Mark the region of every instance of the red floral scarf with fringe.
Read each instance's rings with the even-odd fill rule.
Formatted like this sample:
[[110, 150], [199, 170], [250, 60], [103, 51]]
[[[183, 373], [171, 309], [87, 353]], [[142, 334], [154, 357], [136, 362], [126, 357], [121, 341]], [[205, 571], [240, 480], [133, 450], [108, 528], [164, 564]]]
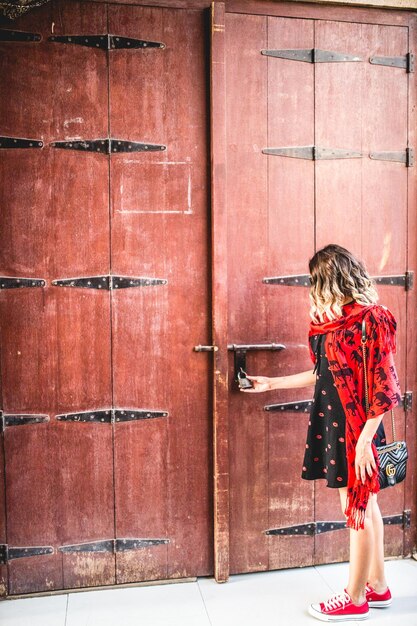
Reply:
[[[397, 405], [401, 400], [399, 383], [393, 357], [396, 350], [396, 320], [388, 309], [378, 304], [364, 306], [354, 302], [343, 305], [343, 316], [335, 320], [310, 324], [309, 336], [329, 333], [330, 336], [325, 343], [326, 354], [333, 377], [346, 417], [346, 446], [348, 477], [346, 510], [347, 526], [358, 530], [364, 527], [365, 513], [370, 493], [377, 493], [379, 489], [378, 471], [379, 460], [375, 444], [371, 444], [377, 467], [371, 478], [367, 473], [365, 484], [355, 478], [355, 449], [358, 438], [367, 419], [378, 417]], [[367, 336], [366, 347], [369, 401], [369, 412], [366, 416], [362, 348], [361, 344], [362, 322], [365, 315]], [[316, 359], [309, 342], [311, 358], [314, 364]]]

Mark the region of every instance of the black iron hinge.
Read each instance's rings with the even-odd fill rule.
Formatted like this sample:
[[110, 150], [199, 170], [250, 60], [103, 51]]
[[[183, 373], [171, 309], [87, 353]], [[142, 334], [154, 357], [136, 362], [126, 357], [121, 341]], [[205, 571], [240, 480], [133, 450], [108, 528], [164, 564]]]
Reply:
[[49, 415], [41, 414], [10, 414], [0, 411], [0, 416], [1, 430], [3, 433], [6, 427], [24, 425], [31, 424], [35, 424], [49, 422]]
[[[281, 536], [285, 535], [298, 536], [312, 536], [338, 530], [346, 529], [346, 521], [322, 521], [320, 522], [313, 522], [290, 526], [270, 529], [263, 531], [265, 535], [274, 536]], [[383, 517], [384, 525], [400, 525], [405, 529], [410, 527], [411, 519], [411, 511], [406, 509], [403, 513], [396, 515], [392, 515]]]
[[109, 552], [114, 553], [151, 547], [170, 543], [170, 540], [166, 538], [124, 538], [122, 539], [113, 539], [61, 546], [57, 550], [64, 553], [98, 552]]
[[413, 392], [411, 391], [406, 391], [403, 396], [402, 399], [402, 403], [401, 403], [405, 411], [410, 411], [412, 410], [413, 396]]
[[112, 290], [137, 287], [145, 287], [159, 285], [166, 285], [169, 281], [166, 279], [143, 277], [128, 277], [109, 275], [102, 276], [97, 276], [61, 279], [52, 280], [52, 286], [65, 287], [82, 288]]
[[312, 400], [302, 400], [298, 401], [294, 401], [285, 403], [273, 404], [264, 406], [264, 410], [268, 412], [282, 412], [286, 411], [291, 412], [296, 412], [309, 413], [313, 402]]
[[359, 57], [351, 54], [346, 54], [337, 52], [318, 49], [312, 48], [314, 49], [281, 49], [261, 50], [261, 54], [267, 56], [302, 62], [315, 63], [346, 62], [359, 61], [363, 60]]
[[4, 29], [0, 29], [0, 42], [28, 42], [26, 43], [35, 42], [39, 42], [41, 39], [41, 35], [37, 33], [28, 32], [11, 30]]
[[17, 137], [5, 136], [0, 136], [0, 149], [23, 149], [42, 148], [44, 145], [42, 140], [36, 139], [29, 139]]
[[[313, 400], [307, 400], [302, 400], [283, 403], [273, 404], [264, 406], [264, 410], [268, 412], [294, 412], [309, 413], [313, 402]], [[399, 406], [404, 407], [404, 410], [411, 410], [412, 406], [412, 392], [405, 392], [401, 399]]]
[[314, 146], [299, 146], [266, 148], [262, 150], [263, 154], [279, 156], [287, 156], [285, 157], [313, 160], [346, 159], [347, 158], [360, 158], [363, 156], [362, 152], [344, 149], [326, 148], [312, 145]]
[[105, 34], [101, 35], [80, 35], [58, 36], [52, 36], [48, 37], [48, 41], [56, 43], [70, 44], [96, 48], [106, 50], [108, 51], [116, 49], [162, 49], [166, 47], [164, 43], [131, 38], [123, 37], [118, 35]]
[[96, 422], [101, 423], [115, 423], [164, 417], [168, 417], [169, 415], [168, 411], [143, 409], [124, 409], [118, 408], [112, 409], [112, 408], [93, 411], [86, 411], [75, 413], [70, 413], [57, 415], [56, 420], [64, 422], [73, 422], [92, 423]]
[[51, 546], [29, 547], [9, 547], [8, 544], [0, 544], [0, 564], [7, 564], [11, 560], [19, 558], [38, 556], [53, 554], [55, 549]]
[[370, 152], [369, 157], [374, 160], [379, 160], [396, 162], [403, 163], [408, 167], [412, 167], [414, 164], [414, 150], [408, 146], [404, 151], [390, 151], [374, 152]]
[[43, 287], [46, 285], [46, 281], [43, 279], [21, 278], [17, 277], [12, 277], [0, 276], [0, 289], [9, 289], [24, 288]]
[[107, 154], [122, 153], [145, 152], [158, 152], [166, 150], [166, 145], [137, 142], [112, 138], [104, 138], [102, 139], [63, 141], [56, 141], [49, 144], [54, 148], [70, 150], [75, 150], [85, 152], [91, 152]]
[[410, 52], [403, 56], [395, 56], [391, 57], [387, 56], [374, 56], [370, 58], [370, 63], [373, 64], [402, 68], [406, 69], [407, 73], [411, 73], [414, 72], [414, 54]]
[[[374, 276], [372, 277], [376, 284], [383, 285], [399, 286], [404, 287], [407, 292], [413, 288], [414, 280], [414, 271], [408, 271], [401, 275]], [[310, 278], [308, 274], [302, 275], [293, 275], [269, 277], [262, 278], [262, 282], [266, 284], [288, 286], [297, 286], [306, 287], [310, 286]]]

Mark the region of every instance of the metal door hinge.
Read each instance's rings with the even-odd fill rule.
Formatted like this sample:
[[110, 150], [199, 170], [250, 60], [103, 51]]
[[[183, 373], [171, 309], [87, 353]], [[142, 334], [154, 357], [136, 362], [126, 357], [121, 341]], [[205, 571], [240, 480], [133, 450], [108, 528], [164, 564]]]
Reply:
[[289, 276], [267, 277], [262, 279], [262, 282], [266, 284], [273, 284], [289, 286], [301, 286], [306, 287], [310, 286], [310, 275], [291, 275]]
[[152, 144], [112, 138], [105, 138], [103, 139], [64, 141], [51, 142], [51, 146], [55, 148], [70, 150], [76, 150], [86, 152], [93, 152], [106, 154], [123, 153], [165, 151], [167, 146], [158, 144]]
[[413, 392], [411, 391], [406, 391], [403, 396], [402, 399], [402, 405], [405, 411], [410, 411], [412, 410], [413, 396]]
[[362, 60], [359, 56], [312, 48], [314, 49], [287, 49], [261, 50], [262, 55], [285, 59], [289, 60], [306, 62], [311, 63], [319, 63], [360, 61]]
[[3, 433], [6, 427], [15, 426], [25, 425], [30, 424], [35, 424], [49, 422], [49, 415], [29, 414], [7, 414], [0, 410], [0, 414], [1, 428]]
[[61, 552], [66, 553], [95, 552], [107, 552], [114, 553], [151, 547], [170, 543], [170, 540], [165, 538], [146, 539], [140, 538], [135, 539], [128, 538], [124, 539], [113, 539], [61, 546], [57, 549]]
[[122, 37], [118, 35], [104, 34], [102, 35], [81, 35], [59, 36], [52, 36], [48, 37], [48, 41], [55, 43], [60, 43], [78, 45], [106, 50], [123, 49], [162, 49], [166, 47], [164, 43], [131, 38]]
[[42, 140], [36, 139], [29, 139], [16, 137], [4, 136], [0, 136], [0, 149], [21, 149], [38, 148], [42, 148], [44, 144]]
[[62, 279], [57, 279], [52, 281], [53, 286], [110, 290], [138, 287], [143, 287], [159, 285], [165, 285], [168, 283], [168, 279], [164, 279], [145, 277], [128, 277], [108, 275], [97, 276]]
[[[293, 536], [311, 536], [325, 533], [326, 532], [341, 530], [346, 528], [346, 521], [322, 521], [320, 522], [313, 522], [290, 526], [270, 529], [263, 531], [265, 535], [274, 536], [290, 535]], [[384, 525], [401, 525], [404, 529], [410, 527], [411, 511], [407, 510], [400, 514], [383, 517]]]
[[13, 277], [6, 277], [2, 276], [0, 279], [0, 289], [30, 288], [37, 287], [43, 287], [46, 285], [46, 281], [43, 279], [21, 278]]
[[379, 160], [396, 162], [403, 163], [408, 167], [412, 167], [414, 164], [414, 152], [413, 148], [406, 147], [405, 151], [393, 151], [371, 152], [369, 155], [370, 158], [374, 160]]
[[284, 403], [274, 404], [264, 406], [264, 410], [268, 412], [282, 412], [284, 411], [309, 413], [311, 407], [313, 402], [312, 400], [302, 400], [300, 401], [296, 401]]
[[19, 558], [38, 556], [53, 554], [55, 549], [51, 546], [29, 547], [9, 547], [8, 544], [0, 544], [0, 564], [7, 564], [11, 560]]
[[36, 33], [20, 31], [10, 30], [4, 29], [0, 29], [0, 42], [37, 42], [41, 40], [41, 35]]
[[[375, 276], [372, 277], [376, 284], [383, 285], [399, 286], [404, 287], [407, 292], [413, 288], [414, 278], [414, 272], [408, 270], [405, 274], [399, 275]], [[288, 286], [293, 286], [310, 287], [310, 276], [306, 274], [304, 275], [294, 275], [284, 276], [266, 277], [261, 280], [264, 284]]]
[[373, 276], [372, 278], [376, 284], [380, 285], [384, 285], [399, 286], [404, 287], [406, 291], [412, 290], [413, 285], [413, 281], [414, 273], [407, 271], [406, 273], [401, 275], [381, 276]]
[[143, 409], [131, 409], [111, 408], [109, 409], [103, 409], [95, 411], [86, 411], [74, 413], [61, 414], [56, 416], [57, 420], [62, 422], [103, 423], [115, 423], [164, 417], [168, 417], [169, 415], [168, 411]]
[[298, 158], [312, 160], [345, 159], [343, 158], [360, 158], [363, 156], [362, 152], [342, 149], [325, 148], [317, 146], [297, 146], [291, 147], [266, 148], [262, 150], [263, 154], [279, 156], [284, 156], [292, 158]]
[[410, 52], [403, 56], [396, 56], [392, 57], [386, 56], [374, 56], [370, 58], [370, 63], [373, 64], [402, 68], [406, 69], [407, 73], [411, 73], [414, 72], [414, 54]]

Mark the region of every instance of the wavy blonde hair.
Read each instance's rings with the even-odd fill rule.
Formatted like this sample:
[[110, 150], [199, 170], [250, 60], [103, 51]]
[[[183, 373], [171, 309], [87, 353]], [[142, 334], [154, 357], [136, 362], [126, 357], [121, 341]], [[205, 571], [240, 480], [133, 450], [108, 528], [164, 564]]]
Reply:
[[343, 315], [342, 307], [345, 302], [352, 299], [360, 304], [367, 305], [377, 303], [378, 295], [373, 281], [368, 274], [364, 264], [353, 256], [347, 249], [335, 244], [330, 244], [318, 251], [309, 261], [310, 280], [311, 284], [310, 291], [310, 316], [314, 322], [322, 322], [326, 320], [333, 320]]

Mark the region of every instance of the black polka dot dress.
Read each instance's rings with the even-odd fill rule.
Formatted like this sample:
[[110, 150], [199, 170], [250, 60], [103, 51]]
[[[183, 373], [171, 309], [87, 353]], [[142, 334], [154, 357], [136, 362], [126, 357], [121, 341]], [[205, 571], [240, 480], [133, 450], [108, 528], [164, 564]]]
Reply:
[[[325, 351], [326, 334], [318, 334], [310, 338], [312, 348], [317, 358], [316, 366], [317, 376], [313, 403], [311, 408], [303, 467], [301, 477], [306, 480], [325, 479], [328, 487], [334, 488], [345, 487], [347, 483], [347, 465], [345, 435], [345, 415], [329, 366]], [[384, 428], [381, 421], [373, 442], [378, 446], [386, 443]]]

